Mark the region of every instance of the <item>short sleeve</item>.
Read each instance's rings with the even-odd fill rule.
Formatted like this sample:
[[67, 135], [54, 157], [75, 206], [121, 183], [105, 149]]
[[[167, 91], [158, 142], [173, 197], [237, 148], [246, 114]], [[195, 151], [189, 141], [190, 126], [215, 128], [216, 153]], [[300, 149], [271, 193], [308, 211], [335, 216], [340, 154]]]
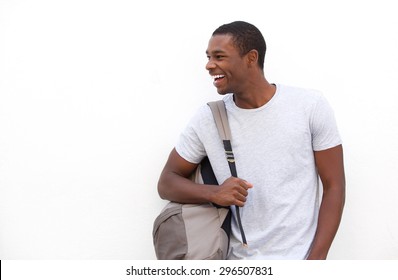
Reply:
[[186, 160], [192, 163], [198, 164], [206, 156], [206, 152], [203, 143], [198, 135], [198, 131], [201, 125], [201, 121], [205, 112], [205, 108], [202, 107], [190, 121], [186, 127], [181, 134], [175, 148], [178, 154]]
[[328, 149], [340, 145], [342, 142], [341, 138], [339, 134], [335, 118], [334, 113], [330, 105], [326, 99], [323, 95], [319, 95], [319, 97], [314, 107], [311, 117], [311, 123], [312, 145], [314, 151], [319, 151]]

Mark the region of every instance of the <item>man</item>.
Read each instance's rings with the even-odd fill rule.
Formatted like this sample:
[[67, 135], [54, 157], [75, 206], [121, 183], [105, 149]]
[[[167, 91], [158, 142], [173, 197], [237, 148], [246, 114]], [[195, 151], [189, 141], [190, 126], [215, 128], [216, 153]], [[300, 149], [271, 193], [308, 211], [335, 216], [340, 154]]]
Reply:
[[[205, 104], [190, 122], [172, 151], [159, 179], [158, 189], [161, 198], [184, 203], [197, 203], [210, 202], [225, 206], [236, 205], [240, 207], [242, 223], [247, 239], [248, 247], [243, 247], [239, 241], [240, 231], [233, 219], [229, 259], [326, 259], [328, 252], [338, 228], [342, 214], [345, 196], [345, 182], [342, 146], [332, 111], [326, 100], [319, 92], [269, 83], [264, 76], [263, 67], [266, 45], [261, 33], [254, 25], [239, 21], [223, 25], [216, 29], [209, 41], [206, 53], [208, 58], [206, 68], [214, 80], [214, 85], [225, 102], [232, 135], [232, 142], [239, 179], [231, 177], [224, 153], [210, 109]], [[209, 158], [220, 186], [198, 185], [187, 179], [206, 154]], [[319, 208], [318, 175], [322, 181], [323, 189], [322, 201]]]

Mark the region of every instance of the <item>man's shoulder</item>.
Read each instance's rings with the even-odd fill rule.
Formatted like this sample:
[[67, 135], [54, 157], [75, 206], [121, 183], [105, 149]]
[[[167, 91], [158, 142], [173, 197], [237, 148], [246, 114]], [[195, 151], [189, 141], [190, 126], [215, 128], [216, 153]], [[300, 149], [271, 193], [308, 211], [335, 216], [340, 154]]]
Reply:
[[278, 84], [279, 90], [281, 93], [286, 94], [292, 96], [302, 97], [315, 98], [315, 99], [320, 97], [321, 95], [322, 97], [322, 92], [319, 90], [311, 88], [300, 87], [287, 85], [282, 84]]
[[309, 88], [300, 87], [285, 85], [279, 85], [279, 90], [278, 88], [280, 98], [282, 98], [283, 102], [288, 104], [290, 103], [295, 106], [300, 104], [306, 107], [309, 106], [313, 106], [319, 102], [320, 100], [324, 99], [324, 95], [320, 90]]
[[[220, 99], [215, 99], [213, 100], [209, 100], [209, 101], [205, 103], [200, 105], [196, 111], [196, 116], [201, 119], [205, 118], [203, 119], [209, 118], [212, 120], [213, 120], [213, 116], [209, 105], [207, 103], [220, 101]], [[232, 102], [233, 104], [233, 101], [232, 94], [227, 94], [221, 99], [225, 104], [226, 107], [228, 107], [228, 104]]]
[[190, 125], [195, 128], [198, 129], [205, 127], [209, 125], [209, 123], [213, 121], [213, 118], [210, 107], [208, 106], [207, 101], [206, 103], [200, 104], [196, 109], [190, 121]]

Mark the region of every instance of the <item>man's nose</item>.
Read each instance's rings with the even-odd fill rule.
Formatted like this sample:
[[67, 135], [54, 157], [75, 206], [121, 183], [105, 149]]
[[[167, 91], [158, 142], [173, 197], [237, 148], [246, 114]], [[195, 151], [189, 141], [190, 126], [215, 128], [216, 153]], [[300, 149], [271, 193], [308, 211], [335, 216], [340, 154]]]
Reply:
[[213, 63], [211, 59], [210, 58], [206, 65], [206, 70], [210, 70], [215, 68], [216, 67], [214, 63]]

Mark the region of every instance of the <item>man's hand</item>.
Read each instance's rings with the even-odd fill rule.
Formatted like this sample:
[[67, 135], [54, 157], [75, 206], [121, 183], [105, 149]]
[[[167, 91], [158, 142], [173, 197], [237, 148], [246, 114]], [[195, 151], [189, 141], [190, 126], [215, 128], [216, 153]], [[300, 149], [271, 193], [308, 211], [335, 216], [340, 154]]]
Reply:
[[214, 192], [211, 198], [211, 201], [216, 204], [222, 206], [228, 206], [235, 205], [241, 207], [243, 207], [246, 201], [246, 198], [248, 194], [248, 190], [254, 186], [252, 184], [242, 179], [234, 177], [230, 177], [220, 185], [214, 188]]

